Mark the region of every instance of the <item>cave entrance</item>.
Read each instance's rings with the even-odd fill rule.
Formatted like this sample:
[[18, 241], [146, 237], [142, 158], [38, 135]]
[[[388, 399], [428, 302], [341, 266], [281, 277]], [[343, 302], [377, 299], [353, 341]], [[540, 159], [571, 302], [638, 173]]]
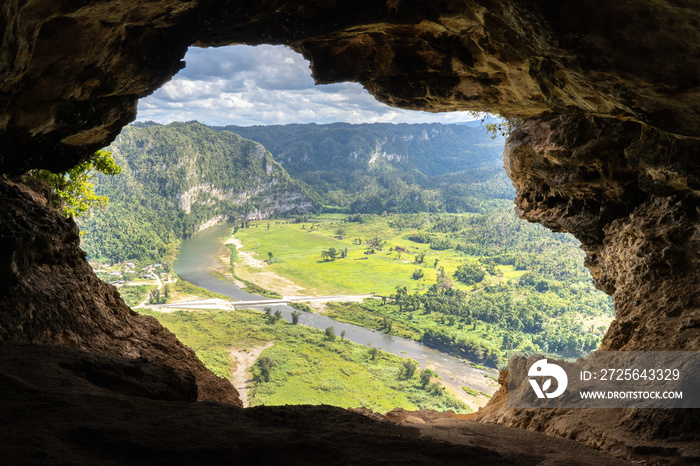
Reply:
[[[594, 289], [576, 239], [515, 218], [512, 207], [514, 192], [502, 166], [503, 137], [493, 135], [469, 112], [434, 114], [396, 109], [379, 103], [355, 82], [314, 87], [305, 59], [285, 47], [234, 47], [189, 50], [186, 69], [139, 105], [138, 123], [126, 128], [110, 148], [124, 169], [121, 179], [99, 178], [98, 191], [111, 197], [111, 206], [81, 221], [84, 247], [100, 277], [119, 286], [123, 297], [140, 312], [152, 314], [194, 350], [213, 372], [234, 382], [247, 404], [328, 404], [369, 407], [382, 412], [396, 407], [467, 411], [483, 406], [497, 387], [495, 370], [512, 355], [542, 353], [568, 358], [583, 356], [596, 347], [614, 315], [610, 297]], [[128, 233], [117, 238], [114, 233], [126, 225]]]

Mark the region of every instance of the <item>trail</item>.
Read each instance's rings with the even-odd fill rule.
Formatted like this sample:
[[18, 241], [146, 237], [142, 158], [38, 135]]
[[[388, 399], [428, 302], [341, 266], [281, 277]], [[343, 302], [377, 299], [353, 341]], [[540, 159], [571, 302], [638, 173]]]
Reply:
[[233, 368], [231, 376], [231, 382], [238, 391], [239, 395], [244, 407], [248, 407], [249, 403], [248, 394], [253, 381], [251, 369], [260, 354], [266, 349], [274, 345], [274, 342], [270, 342], [262, 346], [246, 349], [245, 350], [233, 349], [229, 353], [233, 360]]
[[[136, 306], [133, 308], [138, 308], [145, 307], [150, 298], [151, 297], [148, 297], [145, 299], [140, 303]], [[159, 276], [155, 273], [154, 274], [154, 275], [158, 283], [157, 288], [159, 291], [163, 286], [163, 285]]]

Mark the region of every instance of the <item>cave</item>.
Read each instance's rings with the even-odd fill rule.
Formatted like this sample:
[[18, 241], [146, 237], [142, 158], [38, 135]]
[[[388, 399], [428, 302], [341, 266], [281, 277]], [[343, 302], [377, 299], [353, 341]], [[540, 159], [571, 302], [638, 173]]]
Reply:
[[41, 194], [18, 181], [28, 169], [66, 170], [110, 143], [136, 115], [137, 100], [154, 92], [181, 69], [188, 46], [284, 44], [308, 58], [316, 83], [359, 82], [378, 100], [400, 108], [433, 111], [469, 110], [494, 112], [520, 122], [505, 144], [504, 165], [517, 190], [516, 211], [521, 218], [579, 238], [595, 285], [613, 297], [616, 316], [599, 349], [613, 351], [697, 351], [700, 347], [700, 202], [700, 7], [686, 0], [595, 1], [461, 0], [428, 2], [386, 1], [229, 2], [208, 0], [102, 1], [8, 0], [0, 9], [3, 43], [0, 53], [0, 199], [0, 448], [5, 464], [161, 462], [275, 464], [357, 463], [384, 464], [532, 464], [575, 461], [579, 464], [619, 464], [623, 461], [700, 462], [699, 417], [697, 410], [626, 409], [589, 411], [508, 409], [505, 383], [490, 403], [468, 421], [440, 417], [417, 429], [331, 407], [261, 407], [242, 410], [236, 389], [206, 369], [193, 353], [153, 319], [128, 309], [115, 289], [97, 279], [80, 248], [78, 227], [45, 204]]

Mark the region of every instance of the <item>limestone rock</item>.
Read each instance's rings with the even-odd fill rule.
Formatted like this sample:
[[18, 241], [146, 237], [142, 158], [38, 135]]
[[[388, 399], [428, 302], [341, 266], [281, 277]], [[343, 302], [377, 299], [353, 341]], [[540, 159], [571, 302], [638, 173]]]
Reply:
[[[458, 428], [463, 434], [455, 441], [445, 441], [444, 432], [425, 433], [414, 428], [376, 421], [340, 408], [328, 406], [280, 406], [243, 409], [219, 402], [194, 403], [191, 396], [194, 380], [182, 372], [138, 360], [94, 355], [76, 349], [30, 345], [0, 344], [0, 451], [4, 464], [154, 464], [331, 465], [354, 464], [391, 465], [521, 465], [558, 464], [575, 457], [579, 465], [616, 466], [626, 463], [569, 440], [548, 438], [542, 434], [473, 423]], [[127, 385], [109, 375], [118, 373], [131, 376]]]
[[0, 342], [27, 343], [78, 348], [103, 355], [140, 358], [194, 374], [198, 388], [198, 399], [220, 401], [240, 405], [237, 392], [230, 383], [209, 371], [190, 349], [181, 343], [153, 317], [138, 315], [125, 305], [116, 289], [98, 279], [85, 259], [85, 254], [79, 247], [78, 229], [74, 222], [61, 216], [59, 212], [46, 206], [42, 198], [22, 185], [16, 184], [2, 177], [0, 181], [0, 238], [2, 259], [0, 263]]

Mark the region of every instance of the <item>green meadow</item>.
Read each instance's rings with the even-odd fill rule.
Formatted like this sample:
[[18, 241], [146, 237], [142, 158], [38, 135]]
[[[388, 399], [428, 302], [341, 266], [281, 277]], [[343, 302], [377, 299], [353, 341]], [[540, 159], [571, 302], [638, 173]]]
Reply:
[[[250, 222], [248, 228], [238, 229], [234, 236], [244, 244], [242, 251], [253, 254], [254, 258], [267, 262], [271, 252], [274, 258], [264, 268], [290, 280], [305, 289], [301, 294], [391, 294], [399, 287], [405, 287], [410, 291], [423, 291], [436, 281], [441, 266], [450, 277], [460, 264], [466, 260], [478, 261], [478, 258], [453, 249], [435, 250], [428, 244], [421, 244], [408, 239], [418, 229], [394, 225], [398, 215], [383, 216], [373, 215], [362, 216], [365, 222], [345, 222], [346, 215], [328, 214], [315, 217], [306, 222], [297, 223], [281, 220], [269, 220]], [[258, 276], [259, 269], [251, 267], [239, 259], [235, 264], [236, 275], [269, 289], [275, 285]], [[516, 271], [512, 265], [497, 266], [498, 272], [479, 285], [516, 279], [526, 271]], [[322, 252], [331, 248], [339, 252], [347, 248], [347, 257], [324, 261]], [[377, 237], [381, 243], [380, 248], [372, 249], [367, 243]], [[469, 286], [455, 282], [454, 286], [464, 290], [477, 289], [477, 285]], [[448, 238], [447, 233], [431, 233], [435, 239]], [[413, 279], [415, 271], [420, 271], [422, 277]], [[415, 262], [422, 255], [422, 263]]]
[[[361, 304], [328, 304], [324, 311], [329, 317], [403, 337], [418, 340], [473, 361], [497, 367], [512, 355], [542, 353], [559, 357], [575, 358], [585, 355], [597, 346], [613, 315], [611, 299], [593, 286], [589, 273], [583, 266], [583, 255], [576, 240], [570, 236], [551, 232], [538, 225], [528, 224], [517, 218], [509, 207], [482, 214], [427, 214], [349, 215], [330, 214], [286, 220], [267, 220], [247, 223], [247, 227], [234, 229], [234, 237], [242, 243], [235, 266], [236, 274], [267, 289], [275, 291], [275, 286], [287, 280], [303, 288], [298, 293], [304, 295], [376, 294], [389, 299], [370, 299]], [[255, 265], [244, 258], [256, 258]]]
[[[376, 411], [385, 412], [397, 407], [413, 410], [426, 408], [440, 410], [451, 409], [459, 413], [469, 413], [469, 408], [433, 380], [425, 385], [420, 379], [420, 367], [408, 378], [405, 369], [406, 359], [350, 342], [339, 337], [331, 340], [321, 331], [289, 323], [282, 319], [272, 323], [264, 314], [248, 310], [226, 311], [182, 311], [170, 313], [160, 313], [144, 310], [156, 318], [194, 351], [213, 373], [231, 380], [232, 362], [229, 352], [232, 348], [243, 350], [274, 342], [273, 346], [263, 351], [253, 369], [255, 381], [250, 393], [250, 405], [327, 404], [345, 407], [364, 406]], [[267, 379], [262, 372], [260, 361], [268, 361], [270, 365]]]
[[128, 284], [119, 288], [120, 295], [127, 305], [128, 306], [132, 307], [136, 306], [148, 297], [150, 291], [156, 289], [157, 285], [132, 285]]

